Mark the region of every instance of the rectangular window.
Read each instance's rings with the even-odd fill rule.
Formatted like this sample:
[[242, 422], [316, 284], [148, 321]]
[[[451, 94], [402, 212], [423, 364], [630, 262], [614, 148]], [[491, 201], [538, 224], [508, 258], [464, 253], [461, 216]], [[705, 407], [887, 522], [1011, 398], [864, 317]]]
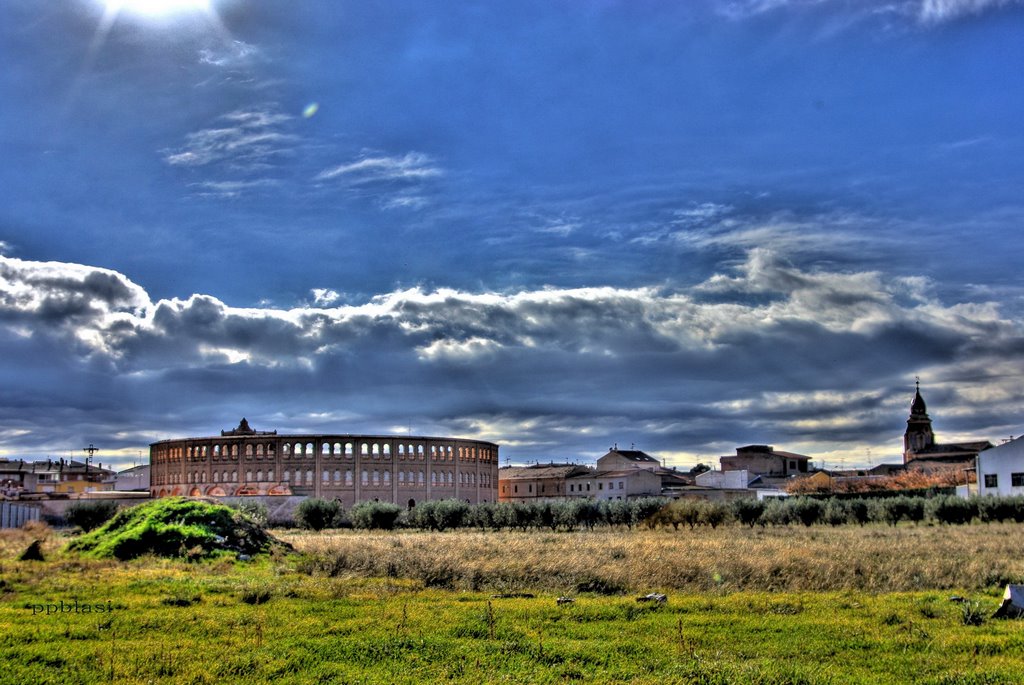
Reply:
[[1024, 473], [1011, 473], [1011, 485], [1014, 487], [1024, 487]]
[[603, 490], [603, 483], [598, 483], [598, 490]]
[[984, 477], [984, 484], [986, 488], [998, 488], [998, 474], [986, 474]]

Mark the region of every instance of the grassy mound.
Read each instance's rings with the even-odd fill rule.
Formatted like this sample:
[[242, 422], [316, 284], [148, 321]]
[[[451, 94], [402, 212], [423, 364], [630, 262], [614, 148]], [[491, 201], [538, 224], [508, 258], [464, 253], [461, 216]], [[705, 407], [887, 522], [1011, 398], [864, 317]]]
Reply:
[[149, 554], [166, 557], [203, 557], [221, 551], [249, 554], [265, 551], [274, 539], [259, 525], [243, 514], [226, 506], [182, 498], [165, 498], [122, 510], [102, 526], [73, 540], [66, 548], [88, 557], [130, 559]]

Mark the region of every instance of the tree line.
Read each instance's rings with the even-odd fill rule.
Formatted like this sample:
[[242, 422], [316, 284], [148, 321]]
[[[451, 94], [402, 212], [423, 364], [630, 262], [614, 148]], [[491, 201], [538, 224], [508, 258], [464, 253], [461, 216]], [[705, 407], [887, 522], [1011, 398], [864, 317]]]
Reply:
[[801, 496], [761, 500], [746, 498], [729, 501], [712, 501], [690, 498], [671, 500], [660, 498], [600, 501], [579, 499], [525, 503], [486, 503], [473, 505], [454, 499], [422, 502], [410, 510], [385, 502], [363, 502], [346, 511], [339, 502], [316, 499], [304, 500], [295, 512], [295, 524], [308, 529], [345, 528], [390, 530], [400, 528], [440, 531], [473, 528], [481, 530], [592, 530], [599, 527], [670, 527], [674, 529], [728, 525], [765, 526], [862, 525], [880, 523], [894, 526], [901, 522], [946, 524], [951, 525], [978, 522], [1024, 522], [1024, 496], [963, 498], [952, 495], [940, 495], [932, 497], [900, 496], [885, 498], [814, 498]]

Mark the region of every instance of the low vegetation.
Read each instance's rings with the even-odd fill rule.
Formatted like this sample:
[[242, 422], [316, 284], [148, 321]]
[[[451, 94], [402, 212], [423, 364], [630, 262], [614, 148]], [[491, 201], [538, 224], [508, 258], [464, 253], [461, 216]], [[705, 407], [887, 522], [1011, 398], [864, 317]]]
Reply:
[[304, 555], [297, 567], [305, 573], [335, 577], [386, 577], [416, 580], [430, 587], [493, 592], [536, 590], [562, 594], [593, 586], [608, 592], [643, 592], [654, 588], [690, 592], [777, 591], [858, 591], [877, 592], [1000, 588], [1007, 583], [1024, 583], [1024, 559], [1018, 551], [1022, 526], [1013, 523], [954, 527], [898, 524], [830, 527], [758, 527], [734, 526], [675, 531], [670, 528], [629, 530], [602, 529], [569, 533], [505, 531], [500, 533], [472, 531], [367, 533], [348, 531], [315, 535], [281, 532]]
[[180, 498], [168, 498], [147, 502], [138, 506], [122, 510], [100, 527], [73, 540], [68, 546], [68, 550], [89, 557], [100, 558], [109, 557], [124, 560], [146, 555], [198, 558], [220, 552], [242, 553], [251, 555], [267, 550], [272, 540], [262, 527], [237, 510], [203, 501]]
[[[1020, 523], [950, 527], [927, 522], [869, 523], [863, 526], [701, 524], [630, 529], [626, 523], [570, 533], [559, 530], [347, 530], [333, 533], [279, 531], [299, 553], [290, 555], [279, 546], [244, 563], [232, 555], [173, 558], [146, 555], [130, 561], [92, 558], [63, 549], [68, 535], [38, 524], [0, 534], [0, 681], [24, 683], [315, 683], [524, 682], [808, 684], [849, 683], [997, 684], [1019, 682], [1019, 661], [1024, 639], [1020, 622], [991, 619], [1004, 583], [1024, 581], [1024, 561], [1019, 555]], [[46, 561], [16, 561], [17, 553], [38, 540]], [[652, 590], [668, 594], [666, 604], [635, 601]], [[354, 521], [379, 509], [346, 513]], [[179, 508], [182, 525], [198, 523]]]

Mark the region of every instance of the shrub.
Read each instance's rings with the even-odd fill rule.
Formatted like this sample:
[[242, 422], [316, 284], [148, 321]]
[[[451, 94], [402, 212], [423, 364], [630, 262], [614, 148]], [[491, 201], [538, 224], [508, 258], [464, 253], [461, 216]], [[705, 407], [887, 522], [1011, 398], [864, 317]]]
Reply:
[[941, 524], [968, 524], [976, 513], [974, 503], [957, 496], [940, 496], [928, 501], [928, 514]]
[[794, 518], [807, 527], [819, 522], [824, 512], [824, 507], [821, 501], [807, 497], [796, 497], [787, 502]]
[[758, 521], [761, 517], [765, 509], [765, 505], [764, 501], [753, 498], [742, 498], [731, 501], [730, 505], [733, 515], [737, 521], [752, 528]]
[[370, 529], [393, 530], [402, 511], [401, 507], [395, 504], [375, 501], [358, 503], [348, 514], [354, 527], [360, 529]]
[[461, 527], [466, 522], [470, 521], [470, 506], [463, 501], [455, 499], [424, 501], [409, 512], [409, 521], [411, 525], [421, 529], [442, 531]]
[[847, 523], [851, 519], [849, 508], [846, 501], [833, 498], [826, 502], [821, 518], [822, 522], [832, 526], [839, 526]]
[[788, 504], [787, 499], [772, 499], [768, 500], [758, 522], [762, 525], [772, 524], [776, 526], [787, 525], [795, 521], [792, 506]]
[[332, 501], [316, 498], [311, 498], [302, 501], [296, 509], [295, 514], [295, 519], [299, 527], [320, 531], [333, 525], [341, 512], [341, 504], [337, 501]]
[[845, 505], [850, 520], [862, 526], [871, 520], [871, 508], [866, 500], [861, 497], [856, 499], [846, 500]]
[[194, 558], [208, 555], [220, 550], [249, 554], [265, 551], [273, 540], [264, 529], [240, 513], [222, 505], [182, 498], [164, 498], [121, 510], [102, 526], [73, 540], [68, 546], [68, 550], [99, 558], [112, 557], [124, 560], [148, 554], [161, 556]]
[[84, 501], [71, 505], [65, 513], [65, 519], [69, 525], [77, 526], [86, 532], [93, 530], [112, 518], [117, 512], [117, 503], [109, 501]]
[[266, 505], [258, 501], [245, 500], [228, 505], [250, 518], [251, 520], [259, 525], [266, 527], [269, 519], [269, 513]]

